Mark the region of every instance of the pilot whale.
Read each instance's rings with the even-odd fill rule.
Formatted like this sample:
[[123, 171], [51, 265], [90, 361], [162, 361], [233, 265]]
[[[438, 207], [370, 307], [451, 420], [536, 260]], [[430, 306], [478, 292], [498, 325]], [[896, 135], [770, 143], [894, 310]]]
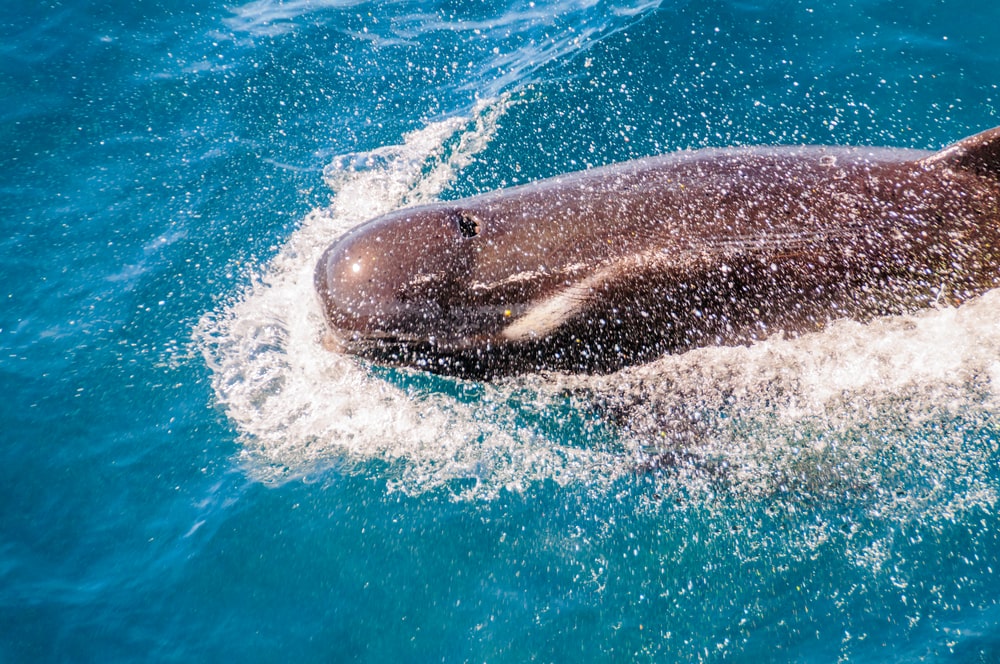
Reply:
[[941, 303], [958, 304], [1000, 284], [1000, 127], [966, 138], [938, 152], [870, 147], [761, 147], [684, 151], [578, 172], [460, 200], [404, 208], [362, 224], [333, 243], [319, 259], [314, 278], [328, 327], [327, 346], [381, 363], [462, 377], [485, 379], [532, 371], [605, 372], [706, 345], [748, 344], [778, 333], [793, 335], [818, 330], [834, 320], [900, 314]]

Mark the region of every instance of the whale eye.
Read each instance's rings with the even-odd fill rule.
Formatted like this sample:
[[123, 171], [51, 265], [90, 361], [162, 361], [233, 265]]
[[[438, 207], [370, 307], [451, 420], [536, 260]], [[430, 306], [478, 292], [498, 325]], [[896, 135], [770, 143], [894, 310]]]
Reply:
[[455, 216], [460, 233], [465, 238], [472, 238], [477, 236], [480, 231], [480, 223], [477, 217], [466, 211], [458, 211]]

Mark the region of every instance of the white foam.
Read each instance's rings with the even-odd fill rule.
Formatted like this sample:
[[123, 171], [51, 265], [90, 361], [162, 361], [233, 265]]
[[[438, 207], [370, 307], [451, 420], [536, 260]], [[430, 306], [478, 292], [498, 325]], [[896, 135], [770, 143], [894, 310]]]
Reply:
[[793, 485], [806, 494], [887, 496], [903, 490], [910, 501], [875, 501], [900, 513], [935, 508], [922, 516], [945, 518], [956, 505], [993, 507], [997, 501], [992, 462], [997, 448], [994, 419], [1000, 408], [997, 388], [1000, 375], [1000, 291], [992, 291], [959, 307], [942, 307], [907, 316], [885, 317], [865, 324], [843, 320], [822, 331], [792, 339], [772, 338], [749, 347], [703, 348], [603, 377], [560, 377], [559, 390], [585, 390], [621, 418], [634, 442], [651, 454], [692, 454], [694, 466], [722, 472], [709, 490], [717, 490], [720, 483], [740, 495], [773, 495]]

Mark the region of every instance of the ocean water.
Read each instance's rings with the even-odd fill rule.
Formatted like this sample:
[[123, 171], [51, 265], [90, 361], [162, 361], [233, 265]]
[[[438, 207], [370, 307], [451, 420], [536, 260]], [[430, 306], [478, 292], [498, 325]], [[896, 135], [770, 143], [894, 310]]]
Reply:
[[[317, 0], [182, 3], [15, 0], [0, 15], [0, 389], [0, 661], [356, 661], [360, 662], [687, 661], [1000, 661], [1000, 293], [950, 307], [741, 348], [705, 349], [601, 377], [534, 376], [484, 385], [379, 368], [325, 351], [310, 275], [317, 256], [335, 237], [375, 214], [423, 201], [464, 196], [581, 168], [679, 149], [779, 143], [865, 144], [934, 149], [1000, 123], [1000, 5], [967, 0], [747, 1], [547, 0], [500, 2]], [[648, 462], [666, 451], [676, 463], [663, 468]]]

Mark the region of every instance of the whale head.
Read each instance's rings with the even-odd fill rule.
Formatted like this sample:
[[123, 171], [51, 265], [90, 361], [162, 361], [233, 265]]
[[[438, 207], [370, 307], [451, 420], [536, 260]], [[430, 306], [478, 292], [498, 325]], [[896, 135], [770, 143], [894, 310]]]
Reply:
[[[552, 304], [547, 294], [562, 292], [573, 275], [593, 264], [572, 264], [573, 251], [568, 251], [561, 241], [549, 246], [553, 234], [538, 228], [525, 233], [524, 224], [511, 224], [485, 206], [474, 210], [444, 203], [399, 210], [360, 226], [330, 246], [317, 265], [315, 281], [329, 328], [328, 346], [382, 363], [413, 366], [442, 373], [475, 377], [510, 372], [510, 359], [501, 357], [511, 348], [535, 342], [573, 313], [575, 304], [564, 296], [562, 306]], [[538, 301], [548, 302], [548, 309], [538, 309]]]

